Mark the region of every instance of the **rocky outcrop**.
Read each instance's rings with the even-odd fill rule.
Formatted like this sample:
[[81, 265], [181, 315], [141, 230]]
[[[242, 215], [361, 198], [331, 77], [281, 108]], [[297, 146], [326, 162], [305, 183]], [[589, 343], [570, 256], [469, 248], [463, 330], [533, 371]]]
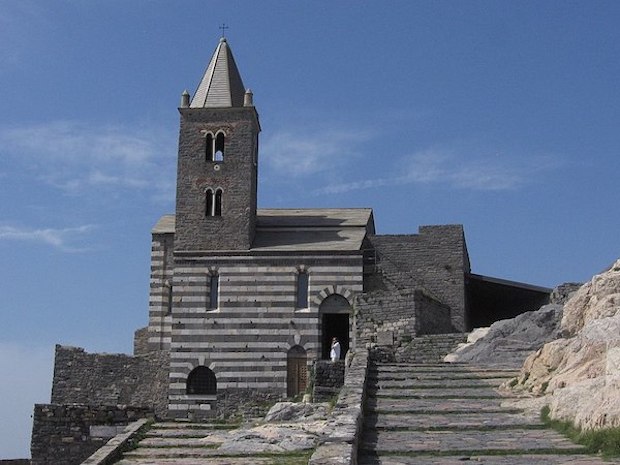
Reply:
[[547, 344], [526, 360], [514, 388], [549, 396], [550, 414], [552, 418], [569, 421], [584, 429], [620, 426], [620, 340], [620, 259], [609, 270], [594, 277], [577, 291], [565, 305], [560, 329], [563, 337]]
[[480, 328], [471, 333], [468, 339], [468, 343], [463, 345], [443, 360], [447, 362], [465, 362], [477, 364], [491, 364], [517, 368], [521, 366], [527, 357], [546, 343], [559, 337], [559, 330], [562, 317], [562, 306], [557, 304], [549, 304], [536, 311], [526, 312], [512, 319], [498, 321], [489, 328]]

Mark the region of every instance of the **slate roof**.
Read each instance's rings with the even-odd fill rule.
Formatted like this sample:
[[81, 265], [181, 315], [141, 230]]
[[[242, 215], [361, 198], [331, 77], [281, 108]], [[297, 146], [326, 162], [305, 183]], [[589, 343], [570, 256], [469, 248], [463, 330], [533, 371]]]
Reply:
[[[363, 241], [367, 234], [374, 234], [374, 221], [371, 208], [360, 208], [358, 209], [258, 209], [257, 214], [256, 234], [251, 251], [287, 251], [291, 252], [324, 251], [354, 251], [361, 250]], [[152, 230], [152, 234], [169, 233], [175, 233], [175, 215], [163, 215]]]
[[363, 240], [367, 233], [374, 234], [374, 222], [371, 209], [258, 209], [257, 216], [256, 234], [252, 250], [263, 251], [344, 251], [361, 250]]
[[215, 108], [242, 107], [244, 102], [245, 89], [231, 50], [225, 38], [221, 38], [190, 104], [190, 108]]

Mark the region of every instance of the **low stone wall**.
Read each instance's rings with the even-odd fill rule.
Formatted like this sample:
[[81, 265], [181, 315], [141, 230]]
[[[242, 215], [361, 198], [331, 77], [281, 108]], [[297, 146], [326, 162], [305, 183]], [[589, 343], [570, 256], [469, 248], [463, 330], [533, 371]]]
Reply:
[[452, 326], [450, 308], [419, 289], [402, 289], [391, 291], [376, 291], [359, 296], [356, 302], [356, 322], [358, 334], [358, 343], [363, 345], [370, 344], [382, 346], [400, 346], [409, 342], [416, 336], [430, 334], [450, 333], [454, 331]]
[[368, 370], [369, 354], [365, 349], [358, 349], [352, 356], [350, 365], [345, 370], [344, 383], [332, 412], [327, 427], [333, 432], [328, 441], [319, 445], [309, 460], [308, 465], [357, 465], [357, 459], [358, 441], [361, 435], [363, 423], [363, 411], [366, 394], [366, 383]]
[[80, 348], [57, 345], [56, 350], [51, 402], [57, 404], [117, 405], [121, 404], [148, 408], [154, 411], [157, 416], [164, 416], [167, 411], [169, 353], [162, 351], [150, 352], [140, 356], [131, 356], [123, 354], [90, 354]]
[[47, 404], [36, 404], [34, 411], [31, 447], [32, 465], [78, 465], [106, 443], [113, 436], [130, 423], [142, 418], [152, 416], [153, 412], [148, 409], [123, 406], [98, 406], [78, 404], [69, 405]]
[[330, 400], [334, 395], [338, 393], [344, 384], [345, 372], [345, 360], [338, 360], [334, 362], [321, 360], [316, 362], [314, 373], [313, 402], [322, 402]]
[[356, 322], [358, 334], [358, 344], [363, 345], [376, 342], [377, 334], [390, 333], [397, 340], [402, 338], [411, 337], [415, 334], [414, 291], [378, 291], [362, 295], [356, 300]]

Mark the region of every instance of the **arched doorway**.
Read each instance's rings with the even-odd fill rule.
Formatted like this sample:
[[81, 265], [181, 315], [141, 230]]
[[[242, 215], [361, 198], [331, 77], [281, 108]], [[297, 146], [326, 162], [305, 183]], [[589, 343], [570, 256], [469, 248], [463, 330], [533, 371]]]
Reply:
[[351, 306], [346, 298], [338, 294], [332, 294], [325, 298], [319, 307], [319, 312], [321, 316], [321, 351], [322, 359], [329, 359], [331, 343], [333, 337], [337, 337], [340, 343], [341, 349], [341, 358], [344, 358], [350, 347], [349, 335], [350, 333], [350, 316], [352, 312]]
[[217, 382], [216, 377], [213, 371], [207, 367], [203, 366], [198, 366], [188, 374], [186, 386], [186, 393], [190, 395], [217, 395]]
[[305, 392], [307, 385], [307, 354], [305, 349], [299, 345], [295, 345], [287, 352], [287, 397], [294, 397]]

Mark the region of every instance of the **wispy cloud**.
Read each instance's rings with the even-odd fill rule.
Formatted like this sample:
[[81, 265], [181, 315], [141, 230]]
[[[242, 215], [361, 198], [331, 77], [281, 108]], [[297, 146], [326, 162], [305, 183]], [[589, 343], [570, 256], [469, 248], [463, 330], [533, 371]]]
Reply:
[[324, 171], [332, 170], [336, 166], [340, 166], [360, 155], [359, 145], [370, 138], [368, 132], [344, 130], [323, 130], [305, 128], [302, 134], [297, 131], [290, 130], [277, 132], [268, 138], [261, 147], [261, 153], [264, 161], [276, 172], [283, 175], [296, 177], [313, 174]]
[[86, 234], [94, 229], [94, 225], [83, 225], [78, 227], [57, 229], [51, 228], [36, 229], [4, 225], [0, 225], [0, 241], [20, 241], [33, 242], [52, 246], [58, 249], [69, 252], [80, 252], [87, 249], [77, 245]]
[[558, 166], [558, 161], [551, 156], [505, 156], [499, 153], [488, 155], [467, 151], [458, 154], [453, 150], [430, 149], [399, 158], [396, 163], [398, 169], [394, 175], [373, 178], [345, 183], [331, 184], [316, 190], [315, 194], [332, 194], [364, 189], [411, 184], [433, 184], [444, 185], [448, 188], [481, 191], [500, 191], [517, 189], [534, 180], [543, 172], [548, 171]]
[[107, 125], [102, 126], [68, 121], [58, 121], [48, 123], [0, 128], [1, 151], [12, 157], [13, 163], [25, 163], [39, 178], [52, 185], [70, 192], [83, 192], [93, 188], [102, 189], [107, 188], [151, 191], [155, 197], [166, 196], [172, 200], [174, 189], [174, 163], [175, 157], [174, 138], [154, 128], [142, 128]]

